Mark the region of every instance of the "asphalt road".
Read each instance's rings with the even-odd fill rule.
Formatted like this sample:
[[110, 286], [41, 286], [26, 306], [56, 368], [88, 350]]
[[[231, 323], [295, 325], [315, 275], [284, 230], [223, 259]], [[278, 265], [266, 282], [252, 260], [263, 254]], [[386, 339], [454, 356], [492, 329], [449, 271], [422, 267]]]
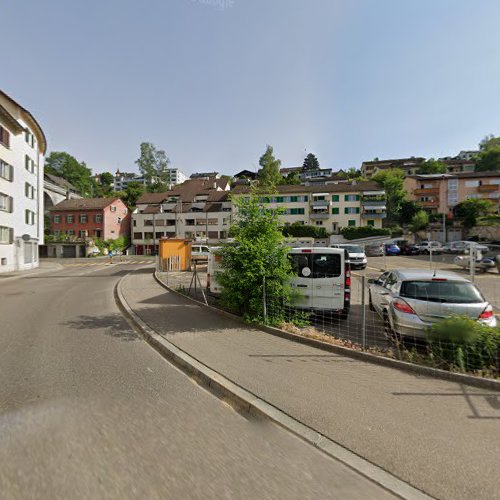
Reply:
[[146, 498], [150, 499], [265, 498], [389, 498], [389, 494], [350, 469], [327, 457], [282, 429], [261, 421], [245, 418], [205, 391], [169, 364], [135, 334], [119, 313], [113, 298], [113, 287], [119, 278], [135, 267], [129, 265], [72, 268], [0, 282], [0, 498], [5, 499], [53, 499]]

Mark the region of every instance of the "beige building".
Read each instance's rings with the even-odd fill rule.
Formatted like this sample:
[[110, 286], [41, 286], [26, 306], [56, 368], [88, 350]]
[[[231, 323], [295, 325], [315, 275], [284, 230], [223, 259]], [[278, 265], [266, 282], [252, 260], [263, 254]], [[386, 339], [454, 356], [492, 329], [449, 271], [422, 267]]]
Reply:
[[410, 199], [418, 202], [425, 209], [432, 213], [447, 214], [459, 203], [469, 198], [489, 199], [498, 206], [500, 194], [500, 172], [463, 172], [454, 174], [435, 174], [406, 176], [404, 186]]
[[[270, 208], [280, 208], [284, 210], [283, 221], [285, 226], [296, 224], [322, 226], [330, 233], [338, 233], [342, 227], [365, 226], [382, 227], [382, 222], [386, 215], [386, 204], [385, 193], [376, 183], [365, 181], [314, 186], [296, 185], [283, 185], [277, 186], [277, 194], [262, 196], [262, 201]], [[248, 186], [237, 186], [231, 192], [232, 196], [246, 196], [250, 191]]]

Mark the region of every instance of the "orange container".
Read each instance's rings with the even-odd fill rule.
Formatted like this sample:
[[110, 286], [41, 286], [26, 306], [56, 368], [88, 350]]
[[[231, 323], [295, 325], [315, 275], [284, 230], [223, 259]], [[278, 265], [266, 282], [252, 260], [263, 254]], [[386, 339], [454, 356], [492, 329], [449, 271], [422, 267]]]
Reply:
[[161, 238], [159, 247], [160, 269], [164, 271], [186, 271], [190, 270], [191, 260], [192, 244], [191, 240], [167, 238]]

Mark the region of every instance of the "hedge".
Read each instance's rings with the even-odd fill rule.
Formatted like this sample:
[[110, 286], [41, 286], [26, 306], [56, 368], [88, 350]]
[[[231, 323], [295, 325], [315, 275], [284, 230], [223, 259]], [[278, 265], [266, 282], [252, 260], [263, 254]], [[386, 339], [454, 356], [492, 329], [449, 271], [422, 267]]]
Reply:
[[328, 236], [326, 229], [327, 228], [309, 225], [302, 225], [295, 224], [283, 227], [282, 233], [286, 237], [302, 237], [325, 238]]
[[391, 232], [389, 229], [377, 228], [370, 226], [357, 226], [355, 227], [347, 227], [341, 228], [340, 232], [347, 240], [351, 240], [370, 237], [379, 236], [390, 236]]

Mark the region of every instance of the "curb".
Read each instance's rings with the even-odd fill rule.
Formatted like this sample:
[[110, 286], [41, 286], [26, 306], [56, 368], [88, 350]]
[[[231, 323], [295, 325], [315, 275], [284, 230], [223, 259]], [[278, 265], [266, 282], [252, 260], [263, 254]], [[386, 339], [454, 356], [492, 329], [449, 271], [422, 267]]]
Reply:
[[[425, 376], [490, 390], [500, 391], [500, 380], [476, 377], [472, 375], [458, 373], [411, 363], [391, 358], [376, 355], [366, 352], [354, 350], [341, 346], [324, 342], [320, 340], [305, 337], [273, 327], [262, 325], [256, 325], [256, 328], [275, 336], [330, 352], [346, 356], [361, 361], [401, 370], [417, 375]], [[162, 282], [155, 270], [154, 275], [155, 280], [165, 289], [212, 311], [220, 315], [225, 316], [248, 326], [241, 317], [215, 307], [206, 304], [172, 289]]]
[[379, 486], [401, 498], [415, 500], [427, 500], [432, 498], [425, 493], [351, 451], [295, 419], [284, 412], [205, 365], [168, 341], [150, 327], [131, 309], [122, 293], [122, 283], [127, 275], [119, 280], [114, 289], [115, 299], [120, 310], [142, 335], [146, 342], [172, 363], [217, 397], [230, 405], [238, 411], [248, 413], [256, 417], [269, 420], [281, 427], [367, 478]]

